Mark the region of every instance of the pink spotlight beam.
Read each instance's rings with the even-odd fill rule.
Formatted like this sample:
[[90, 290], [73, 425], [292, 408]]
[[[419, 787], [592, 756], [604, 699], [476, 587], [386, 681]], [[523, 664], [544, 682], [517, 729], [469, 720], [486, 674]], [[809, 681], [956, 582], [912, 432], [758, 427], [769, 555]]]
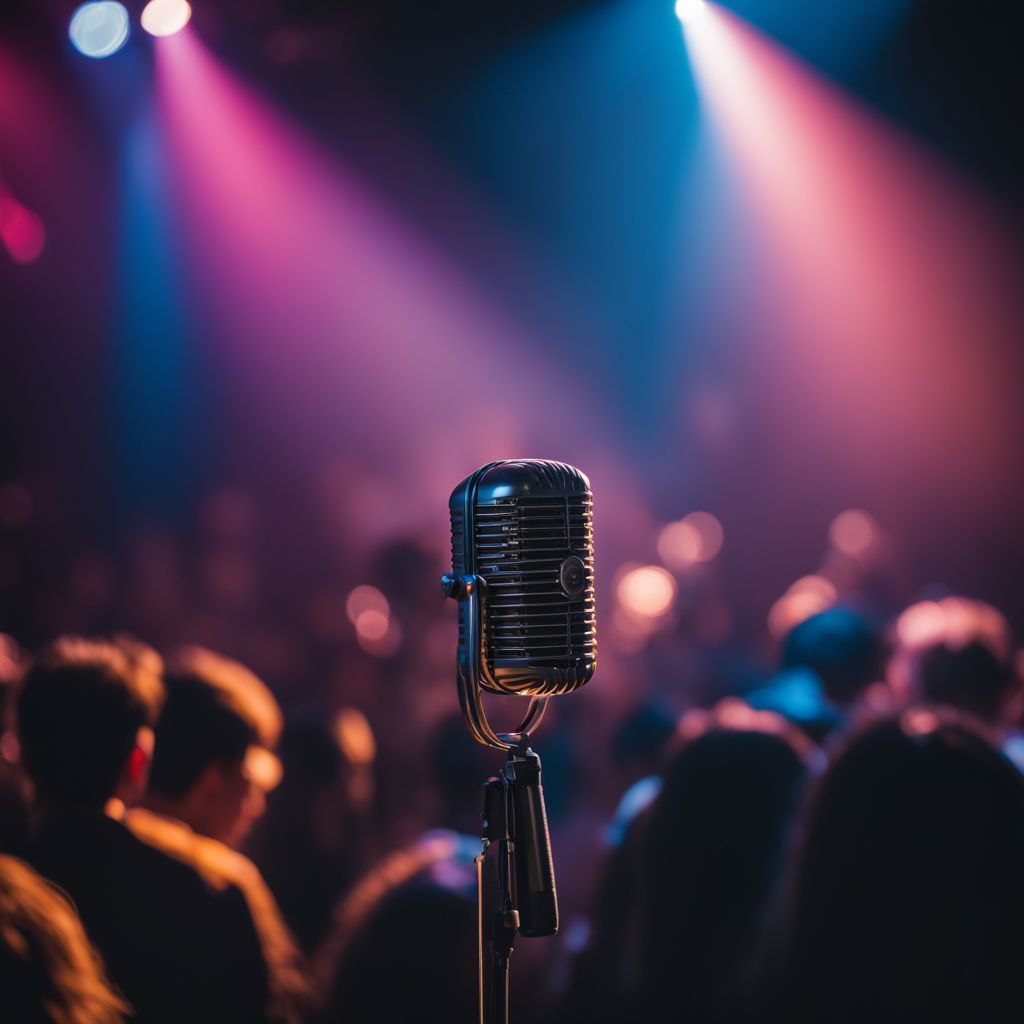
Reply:
[[192, 276], [217, 324], [236, 381], [244, 377], [276, 419], [289, 420], [309, 438], [318, 430], [358, 438], [368, 448], [387, 449], [390, 459], [407, 449], [425, 477], [448, 480], [436, 461], [447, 457], [454, 465], [549, 447], [582, 458], [611, 448], [596, 402], [588, 403], [578, 380], [496, 307], [435, 247], [416, 235], [341, 163], [321, 150], [231, 74], [207, 51], [190, 26], [175, 36], [156, 41], [158, 105], [181, 209], [180, 229]]
[[896, 451], [922, 457], [922, 464], [950, 458], [966, 473], [994, 472], [1007, 448], [1002, 423], [991, 411], [995, 395], [1006, 401], [1005, 353], [1020, 320], [1012, 278], [1019, 261], [999, 226], [999, 215], [933, 156], [854, 104], [848, 97], [735, 15], [710, 2], [699, 17], [684, 26], [684, 37], [710, 125], [742, 187], [753, 228], [761, 287], [754, 301], [775, 320], [771, 351], [760, 354], [770, 367], [799, 381], [801, 403], [816, 402], [821, 428], [833, 425], [874, 460]]

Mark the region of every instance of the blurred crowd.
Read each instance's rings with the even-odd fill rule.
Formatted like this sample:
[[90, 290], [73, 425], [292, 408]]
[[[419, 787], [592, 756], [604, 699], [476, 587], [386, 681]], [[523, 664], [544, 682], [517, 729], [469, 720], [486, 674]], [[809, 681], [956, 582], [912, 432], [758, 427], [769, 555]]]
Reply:
[[[500, 754], [473, 744], [455, 710], [450, 674], [454, 627], [433, 595], [434, 564], [407, 542], [378, 554], [380, 588], [366, 584], [321, 613], [326, 629], [334, 613], [352, 624], [364, 655], [385, 649], [399, 620], [438, 683], [399, 681], [384, 692], [361, 686], [358, 649], [329, 667], [345, 684], [286, 692], [211, 644], [150, 646], [130, 635], [83, 636], [69, 631], [29, 652], [8, 636], [0, 643], [0, 1017], [21, 1022], [311, 1022], [469, 1021], [476, 1015], [476, 875], [482, 782], [500, 767]], [[558, 937], [519, 941], [513, 959], [513, 1019], [594, 1024], [652, 1018], [713, 1023], [1024, 1020], [1024, 726], [1024, 690], [1010, 627], [995, 607], [949, 594], [915, 604], [884, 620], [843, 602], [794, 618], [779, 640], [774, 671], [728, 693], [685, 686], [663, 665], [661, 685], [587, 704], [602, 680], [558, 706], [535, 744], [542, 755], [563, 922]], [[384, 597], [388, 574], [406, 579], [404, 610]]]

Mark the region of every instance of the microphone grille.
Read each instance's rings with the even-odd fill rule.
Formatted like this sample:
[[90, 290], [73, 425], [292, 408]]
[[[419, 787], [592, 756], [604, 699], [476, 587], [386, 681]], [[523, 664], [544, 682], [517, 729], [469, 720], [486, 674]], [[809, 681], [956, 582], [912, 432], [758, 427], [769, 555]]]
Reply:
[[[484, 629], [485, 686], [495, 692], [531, 695], [553, 695], [571, 692], [591, 679], [596, 666], [592, 496], [585, 475], [564, 464], [524, 460], [498, 464], [480, 478], [471, 507], [474, 525], [470, 546], [465, 542], [466, 494], [461, 484], [453, 494], [451, 505], [453, 571], [458, 574], [474, 572], [485, 580], [487, 593]], [[465, 622], [460, 608], [460, 647], [464, 641]]]

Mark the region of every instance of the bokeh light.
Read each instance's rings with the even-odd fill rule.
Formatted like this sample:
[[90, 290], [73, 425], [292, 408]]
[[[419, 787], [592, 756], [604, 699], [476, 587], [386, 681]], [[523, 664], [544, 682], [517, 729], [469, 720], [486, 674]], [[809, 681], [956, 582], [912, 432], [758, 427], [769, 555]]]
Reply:
[[362, 766], [372, 764], [376, 756], [376, 743], [373, 731], [367, 718], [361, 711], [353, 707], [345, 707], [338, 712], [332, 723], [332, 731], [338, 745], [352, 764]]
[[1006, 620], [998, 610], [983, 602], [950, 595], [937, 601], [925, 600], [910, 606], [896, 620], [896, 634], [901, 647], [911, 650], [918, 650], [941, 643], [955, 649], [964, 647], [973, 642], [982, 642], [1008, 661], [1012, 655], [1013, 639]]
[[785, 594], [774, 603], [769, 613], [768, 622], [769, 630], [774, 637], [781, 638], [801, 622], [834, 604], [838, 595], [834, 584], [823, 576], [810, 575], [801, 578], [791, 585]]
[[693, 564], [710, 561], [720, 552], [724, 539], [724, 532], [718, 519], [707, 512], [693, 512], [679, 521], [667, 524], [659, 535], [657, 545], [660, 558], [671, 568], [682, 569]]
[[85, 56], [98, 59], [112, 55], [124, 46], [130, 34], [130, 20], [126, 7], [114, 0], [84, 3], [74, 11], [69, 24], [69, 38], [77, 50]]
[[367, 609], [358, 616], [355, 623], [356, 632], [361, 638], [371, 642], [381, 640], [387, 633], [390, 620], [387, 614], [375, 609]]
[[191, 17], [191, 7], [186, 0], [151, 0], [142, 11], [141, 20], [142, 27], [151, 35], [159, 37], [169, 36], [178, 32], [187, 25]]
[[627, 614], [640, 618], [657, 618], [666, 614], [672, 607], [676, 594], [676, 584], [672, 575], [660, 566], [641, 566], [627, 571], [620, 580], [617, 589], [617, 595], [622, 608]]
[[392, 657], [400, 649], [402, 641], [402, 631], [396, 620], [385, 616], [374, 610], [369, 610], [360, 615], [355, 625], [357, 642], [362, 649], [375, 657], [384, 658]]
[[45, 246], [46, 235], [42, 220], [39, 216], [9, 196], [0, 196], [0, 238], [12, 259], [23, 264], [32, 262], [40, 256]]
[[829, 538], [833, 547], [843, 554], [855, 558], [865, 555], [875, 543], [879, 530], [876, 522], [870, 514], [860, 509], [849, 509], [839, 514], [833, 521], [829, 529]]
[[383, 616], [386, 622], [390, 615], [390, 607], [386, 597], [379, 589], [370, 585], [361, 585], [356, 587], [350, 592], [346, 601], [346, 614], [351, 622], [356, 625], [363, 614], [371, 611]]

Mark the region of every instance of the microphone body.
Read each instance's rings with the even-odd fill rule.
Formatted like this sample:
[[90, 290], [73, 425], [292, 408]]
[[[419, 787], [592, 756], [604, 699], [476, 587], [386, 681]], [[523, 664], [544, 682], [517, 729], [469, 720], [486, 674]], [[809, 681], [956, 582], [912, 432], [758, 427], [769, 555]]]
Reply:
[[[543, 460], [510, 460], [486, 464], [459, 484], [451, 494], [452, 572], [442, 577], [442, 594], [459, 600], [458, 681], [460, 704], [470, 733], [481, 743], [507, 751], [507, 760], [499, 775], [486, 787], [484, 843], [497, 842], [503, 898], [492, 942], [499, 974], [507, 988], [508, 958], [516, 930], [529, 937], [552, 935], [558, 930], [558, 908], [539, 757], [529, 748], [530, 729], [539, 722], [548, 698], [571, 692], [591, 680], [597, 665], [594, 584], [592, 497], [587, 476], [570, 465]], [[482, 702], [482, 692], [531, 697], [526, 718], [514, 733], [497, 733], [489, 724]]]
[[[459, 667], [463, 674], [478, 673], [481, 688], [492, 693], [542, 697], [568, 693], [587, 683], [596, 670], [592, 500], [588, 478], [576, 468], [561, 463], [538, 460], [512, 460], [486, 465], [457, 486], [449, 499], [452, 531], [453, 577], [476, 580], [479, 623], [473, 621], [469, 601], [459, 601]], [[479, 640], [470, 632], [479, 628]]]
[[506, 775], [511, 777], [510, 791], [515, 843], [513, 862], [513, 890], [514, 902], [519, 914], [519, 930], [526, 937], [540, 937], [556, 934], [559, 922], [557, 898], [549, 834], [541, 781], [541, 767], [539, 757], [531, 751], [516, 755], [506, 765]]

